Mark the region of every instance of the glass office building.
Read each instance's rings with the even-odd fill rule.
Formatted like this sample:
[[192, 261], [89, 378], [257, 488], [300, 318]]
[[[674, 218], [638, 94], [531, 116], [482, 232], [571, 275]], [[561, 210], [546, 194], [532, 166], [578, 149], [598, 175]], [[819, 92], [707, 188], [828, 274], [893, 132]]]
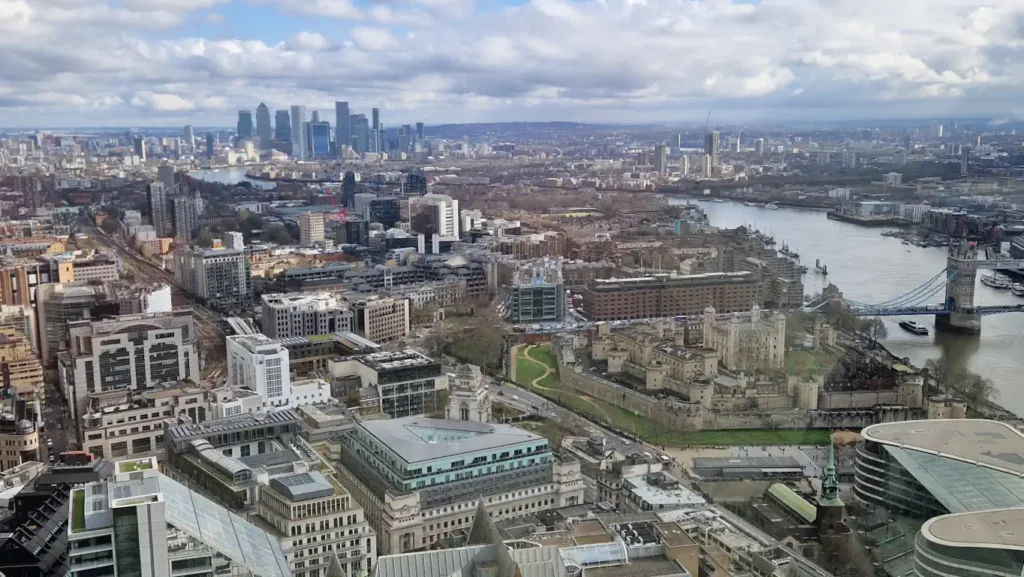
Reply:
[[945, 577], [951, 575], [962, 577], [987, 577], [1021, 575], [1024, 570], [1024, 508], [992, 511], [954, 514], [931, 519], [924, 524], [915, 541], [915, 563], [914, 570], [919, 577]]
[[331, 156], [330, 151], [330, 145], [331, 139], [329, 122], [315, 122], [310, 124], [310, 129], [311, 157], [316, 158], [328, 158]]

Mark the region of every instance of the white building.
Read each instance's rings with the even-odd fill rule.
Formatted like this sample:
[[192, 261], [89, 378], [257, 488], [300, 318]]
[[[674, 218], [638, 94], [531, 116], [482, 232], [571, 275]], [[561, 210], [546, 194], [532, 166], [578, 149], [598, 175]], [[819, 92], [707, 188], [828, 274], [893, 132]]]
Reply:
[[324, 239], [325, 226], [324, 225], [324, 214], [319, 212], [307, 212], [299, 215], [300, 245], [304, 247], [314, 246], [318, 242], [322, 242]]
[[263, 400], [264, 407], [284, 407], [289, 405], [290, 389], [289, 351], [278, 342], [262, 334], [257, 333], [253, 335], [235, 335], [227, 337], [226, 342], [228, 371], [227, 386], [248, 389], [260, 395]]
[[337, 298], [330, 292], [305, 294], [263, 294], [261, 301], [262, 332], [272, 338], [283, 338], [330, 334], [338, 332], [351, 332], [353, 324], [353, 311], [349, 309], [346, 302]]
[[153, 577], [205, 574], [212, 575], [257, 575], [261, 577], [289, 577], [292, 573], [277, 538], [227, 510], [215, 502], [160, 473], [154, 457], [116, 462], [113, 479], [89, 483], [72, 491], [67, 534], [70, 577], [132, 574]]
[[446, 195], [429, 193], [422, 196], [409, 198], [409, 205], [410, 222], [414, 231], [426, 234], [430, 233], [443, 237], [460, 237], [460, 223], [459, 202], [451, 197]]
[[884, 175], [884, 183], [889, 186], [900, 186], [902, 182], [902, 173], [891, 172]]
[[230, 231], [224, 233], [223, 240], [225, 248], [237, 250], [244, 250], [245, 246], [242, 232]]

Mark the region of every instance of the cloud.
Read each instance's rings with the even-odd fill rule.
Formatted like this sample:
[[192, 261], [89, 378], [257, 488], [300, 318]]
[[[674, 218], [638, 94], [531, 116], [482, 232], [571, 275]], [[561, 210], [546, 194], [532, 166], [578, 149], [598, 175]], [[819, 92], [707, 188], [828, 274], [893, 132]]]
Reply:
[[327, 111], [336, 99], [347, 99], [358, 111], [380, 104], [387, 119], [428, 121], [565, 119], [580, 120], [669, 120], [712, 106], [726, 114], [751, 110], [776, 119], [776, 110], [794, 117], [802, 111], [875, 117], [898, 113], [1013, 116], [1024, 85], [1024, 61], [1019, 56], [1024, 7], [1019, 0], [898, 2], [875, 0], [531, 0], [511, 6], [465, 0], [243, 0], [300, 22], [302, 31], [282, 42], [277, 36], [262, 36], [258, 27], [216, 29], [217, 38], [197, 37], [194, 22], [227, 23], [217, 10], [228, 0], [0, 0], [0, 125], [97, 122], [141, 124], [140, 120], [230, 124], [237, 108], [253, 108], [261, 100], [276, 109], [298, 103]]

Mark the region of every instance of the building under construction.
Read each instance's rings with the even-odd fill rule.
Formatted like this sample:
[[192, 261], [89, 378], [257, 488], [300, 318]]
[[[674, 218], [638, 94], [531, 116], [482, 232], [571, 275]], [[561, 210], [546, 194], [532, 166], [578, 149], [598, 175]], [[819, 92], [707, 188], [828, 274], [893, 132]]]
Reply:
[[512, 323], [561, 323], [565, 314], [566, 300], [560, 259], [543, 258], [524, 265], [517, 270], [513, 277], [511, 288], [510, 314]]

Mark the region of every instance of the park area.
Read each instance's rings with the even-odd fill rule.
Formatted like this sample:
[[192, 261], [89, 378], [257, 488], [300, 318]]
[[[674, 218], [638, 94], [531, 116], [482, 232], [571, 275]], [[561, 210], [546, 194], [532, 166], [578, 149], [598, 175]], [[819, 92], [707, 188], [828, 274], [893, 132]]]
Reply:
[[659, 445], [674, 446], [755, 445], [819, 445], [828, 443], [829, 431], [803, 430], [712, 430], [693, 432], [674, 431], [658, 425], [641, 416], [601, 400], [580, 393], [562, 385], [559, 380], [557, 364], [550, 343], [539, 345], [520, 345], [514, 349], [515, 373], [512, 378], [517, 384], [608, 427]]

